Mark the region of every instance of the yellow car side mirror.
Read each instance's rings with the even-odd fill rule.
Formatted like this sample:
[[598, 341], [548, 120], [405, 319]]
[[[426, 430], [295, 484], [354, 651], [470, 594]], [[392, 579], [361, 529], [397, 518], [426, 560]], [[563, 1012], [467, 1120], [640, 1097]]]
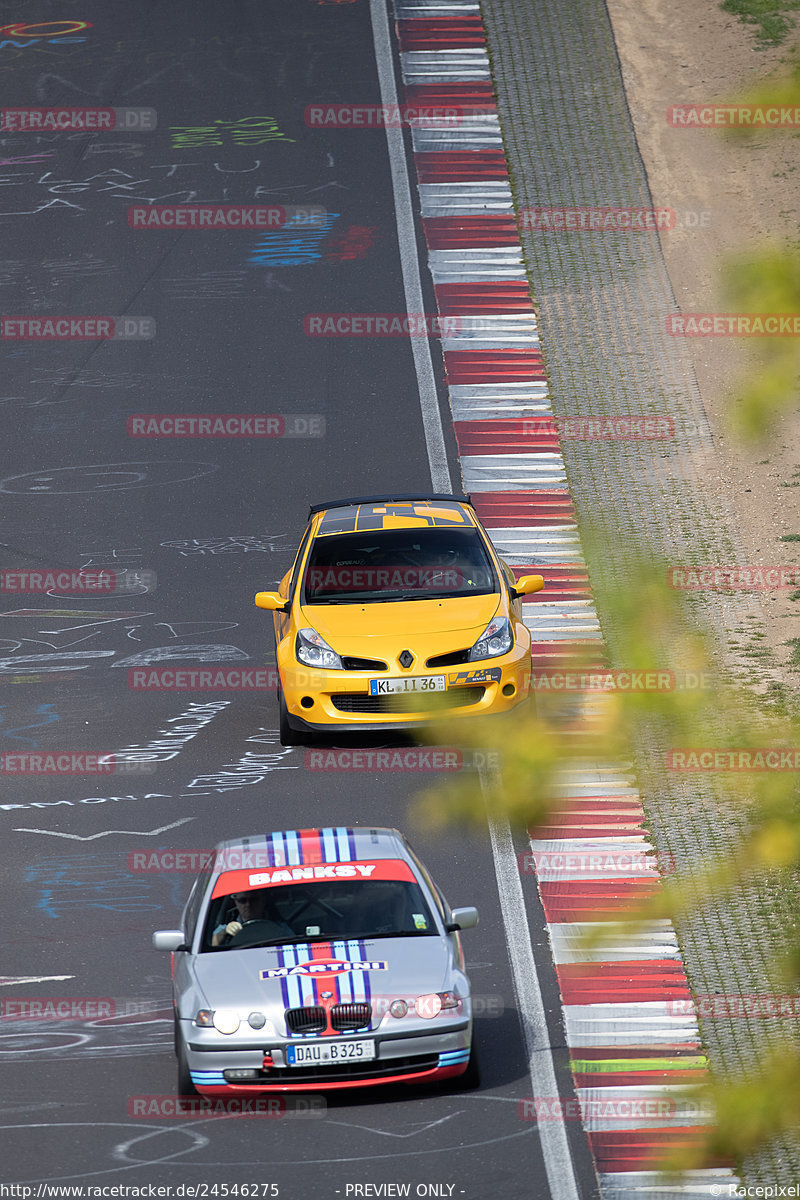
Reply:
[[544, 577], [538, 575], [527, 575], [519, 578], [514, 585], [514, 590], [516, 597], [533, 594], [543, 589], [545, 585]]
[[255, 594], [254, 602], [257, 607], [272, 611], [287, 611], [288, 601], [277, 592], [263, 591]]

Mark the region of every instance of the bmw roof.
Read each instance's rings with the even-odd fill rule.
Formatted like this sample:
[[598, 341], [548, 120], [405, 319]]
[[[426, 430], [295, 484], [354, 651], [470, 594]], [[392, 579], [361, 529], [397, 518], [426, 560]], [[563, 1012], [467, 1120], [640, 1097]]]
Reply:
[[229, 840], [216, 845], [213, 852], [217, 869], [226, 869], [232, 865], [232, 859], [253, 856], [253, 866], [266, 867], [281, 867], [357, 861], [364, 859], [395, 859], [408, 857], [408, 849], [404, 838], [397, 830], [386, 828], [352, 827], [323, 827], [306, 829], [277, 831]]

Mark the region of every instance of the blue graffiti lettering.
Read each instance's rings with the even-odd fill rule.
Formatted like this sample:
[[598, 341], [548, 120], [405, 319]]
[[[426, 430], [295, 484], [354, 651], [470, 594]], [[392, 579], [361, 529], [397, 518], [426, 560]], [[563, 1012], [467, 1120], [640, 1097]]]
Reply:
[[[12, 729], [0, 729], [0, 736], [20, 741], [29, 745], [33, 748], [37, 748], [39, 744], [37, 739], [19, 736], [24, 730], [30, 730], [47, 726], [61, 720], [60, 716], [55, 712], [53, 704], [43, 704], [36, 707], [34, 711], [44, 718], [38, 722]], [[3, 710], [7, 707], [3, 704], [0, 708], [0, 725], [4, 721]]]
[[253, 265], [286, 266], [302, 265], [322, 258], [320, 246], [341, 214], [330, 212], [325, 214], [313, 228], [308, 228], [305, 222], [296, 219], [288, 223], [283, 229], [265, 234], [259, 238], [250, 254], [248, 261]]

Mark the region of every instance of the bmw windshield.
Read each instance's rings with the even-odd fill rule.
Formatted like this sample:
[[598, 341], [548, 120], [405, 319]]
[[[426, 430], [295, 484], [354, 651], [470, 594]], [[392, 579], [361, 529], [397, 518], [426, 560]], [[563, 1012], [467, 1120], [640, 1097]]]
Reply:
[[496, 593], [499, 589], [498, 579], [489, 555], [477, 529], [432, 528], [428, 527], [325, 535], [316, 539], [309, 555], [303, 582], [303, 604], [378, 602], [451, 598]]
[[247, 890], [217, 897], [211, 904], [206, 921], [201, 949], [205, 951], [321, 941], [438, 935], [438, 931], [420, 887], [414, 880], [360, 880], [355, 887], [351, 880], [335, 880]]

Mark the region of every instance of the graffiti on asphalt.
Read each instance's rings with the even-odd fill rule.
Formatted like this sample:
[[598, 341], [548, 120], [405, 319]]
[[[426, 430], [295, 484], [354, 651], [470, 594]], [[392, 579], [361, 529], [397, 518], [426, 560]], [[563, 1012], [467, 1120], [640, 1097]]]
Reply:
[[161, 284], [161, 291], [171, 299], [185, 300], [230, 299], [251, 299], [258, 294], [258, 290], [276, 290], [292, 292], [292, 288], [271, 271], [259, 273], [256, 277], [250, 271], [234, 271], [204, 272], [197, 276], [166, 278]]
[[94, 436], [100, 431], [108, 432], [118, 430], [124, 418], [109, 412], [99, 415], [88, 410], [78, 410], [54, 414], [40, 413], [34, 416], [28, 427], [30, 432], [51, 434], [84, 430]]
[[35, 749], [40, 744], [36, 738], [22, 736], [24, 732], [46, 727], [61, 720], [60, 716], [55, 710], [55, 704], [48, 703], [35, 706], [34, 713], [44, 718], [38, 721], [8, 729], [5, 723], [5, 713], [6, 705], [0, 705], [0, 738], [7, 738], [25, 743]]
[[98, 796], [84, 797], [76, 799], [63, 799], [47, 801], [0, 803], [0, 811], [6, 812], [29, 809], [35, 809], [39, 810], [63, 806], [74, 807], [103, 804], [111, 804], [125, 802], [135, 802], [139, 800], [156, 799], [173, 799], [172, 795], [168, 793], [145, 793], [142, 795], [130, 794], [102, 797]]
[[118, 272], [119, 266], [89, 253], [70, 258], [62, 258], [0, 261], [0, 287], [22, 287], [30, 294], [52, 298], [52, 292], [67, 284], [71, 284], [77, 277], [96, 278]]
[[240, 146], [259, 145], [269, 141], [279, 140], [296, 141], [280, 131], [275, 118], [270, 116], [243, 117], [233, 121], [215, 120], [208, 125], [186, 126], [170, 126], [172, 144], [174, 148], [179, 149], [208, 145], [221, 146], [227, 143]]
[[199, 664], [210, 663], [247, 661], [250, 656], [235, 646], [227, 644], [197, 644], [189, 646], [179, 646], [171, 645], [155, 647], [118, 660], [111, 664], [114, 668], [118, 667], [133, 668], [155, 663], [186, 661]]
[[57, 20], [32, 23], [16, 22], [0, 26], [0, 53], [13, 49], [20, 51], [33, 47], [41, 47], [45, 45], [58, 45], [83, 43], [87, 40], [82, 31], [93, 27], [93, 22], [71, 20]]
[[322, 245], [340, 214], [333, 212], [328, 212], [320, 219], [315, 228], [306, 228], [302, 222], [290, 221], [284, 228], [261, 235], [255, 243], [249, 254], [248, 262], [257, 266], [292, 266], [303, 265], [323, 258]]
[[[156, 380], [145, 373], [132, 371], [101, 372], [88, 370], [81, 367], [57, 367], [43, 368], [34, 368], [32, 381], [34, 385], [62, 388], [76, 387], [108, 389], [112, 388], [131, 389], [153, 386]], [[171, 390], [178, 386], [193, 386], [195, 381], [166, 376], [158, 376], [158, 383], [168, 383]], [[53, 403], [58, 401], [39, 401], [40, 404]]]
[[125, 913], [159, 909], [164, 906], [153, 895], [157, 890], [163, 892], [163, 882], [157, 878], [135, 876], [126, 870], [127, 856], [123, 853], [107, 855], [86, 853], [66, 857], [62, 854], [38, 859], [25, 868], [24, 883], [34, 886], [37, 896], [34, 908], [47, 917], [57, 919], [64, 917], [71, 908], [78, 915], [87, 909], [100, 909], [118, 913]]
[[281, 745], [277, 730], [261, 727], [256, 734], [245, 739], [246, 743], [252, 743], [272, 745], [276, 748], [269, 752], [246, 751], [236, 762], [224, 764], [218, 772], [198, 776], [187, 785], [190, 790], [186, 795], [222, 793], [264, 782], [268, 775], [276, 770], [299, 769], [299, 763], [284, 761], [293, 751]]
[[143, 744], [126, 746], [114, 751], [114, 761], [141, 762], [166, 762], [178, 756], [184, 745], [193, 739], [220, 713], [229, 707], [231, 701], [226, 700], [201, 703], [190, 703], [186, 709], [177, 716], [167, 720], [165, 728], [158, 731], [153, 739]]
[[[140, 647], [132, 657], [144, 662], [161, 661], [171, 658], [195, 659], [198, 653], [207, 656], [196, 661], [243, 661], [250, 657], [239, 649], [225, 644], [211, 646], [206, 642], [198, 646], [190, 640], [236, 628], [238, 623], [225, 621], [172, 622], [156, 619], [152, 612], [116, 611], [97, 611], [82, 609], [51, 609], [28, 607], [0, 612], [0, 629], [15, 636], [0, 638], [0, 674], [28, 675], [83, 670], [103, 659], [116, 658], [114, 665], [131, 665], [131, 658], [120, 660], [116, 656]], [[216, 651], [217, 657], [206, 657]], [[81, 645], [81, 650], [70, 649]]]
[[58, 150], [63, 150], [64, 144], [79, 140], [83, 143], [80, 148], [80, 156], [82, 160], [111, 155], [127, 158], [142, 158], [150, 147], [145, 143], [106, 140], [100, 141], [86, 140], [97, 135], [84, 132], [50, 134], [38, 133], [34, 134], [26, 133], [21, 135], [16, 132], [9, 136], [0, 136], [0, 146], [12, 146], [19, 149], [21, 137], [25, 143], [40, 145], [52, 144], [55, 148], [50, 151], [35, 151], [30, 154], [0, 160], [0, 165], [13, 165], [17, 163], [35, 163], [50, 158], [58, 158]]
[[[271, 201], [298, 189], [309, 194], [341, 185], [331, 180], [313, 188], [302, 189], [302, 185], [275, 185], [273, 167], [257, 158], [250, 163], [227, 166], [220, 162], [173, 162], [143, 166], [137, 175], [118, 167], [111, 167], [77, 178], [71, 178], [62, 171], [13, 170], [0, 172], [0, 190], [23, 189], [10, 192], [0, 211], [0, 217], [32, 215], [46, 210], [84, 212], [94, 198], [104, 196], [125, 201], [149, 204], [171, 204]], [[264, 172], [263, 184], [251, 177], [260, 170]]]
[[218, 464], [171, 460], [173, 461], [96, 464], [46, 469], [0, 479], [0, 492], [30, 495], [57, 495], [129, 490], [149, 486], [158, 486], [187, 481], [213, 473], [219, 469]]
[[[39, 1019], [3, 1021], [4, 1032], [0, 1032], [0, 1061], [11, 1062], [37, 1054], [39, 1059], [124, 1057], [150, 1055], [158, 1051], [166, 1051], [172, 1044], [173, 1018], [170, 1003], [159, 1007], [153, 1002], [147, 1007], [142, 1003], [138, 1013], [132, 1004], [127, 1012], [115, 1003], [114, 1016], [88, 1020], [84, 1018], [47, 1023]], [[101, 1122], [91, 1126], [95, 1143], [101, 1129]], [[22, 1125], [14, 1128], [21, 1134], [28, 1126]], [[41, 1136], [41, 1124], [32, 1125]], [[113, 1136], [118, 1136], [119, 1130], [115, 1122]]]
[[229, 535], [225, 537], [215, 537], [195, 539], [177, 539], [159, 543], [163, 547], [177, 550], [181, 556], [187, 556], [249, 553], [256, 552], [265, 553], [288, 550], [292, 547], [277, 544], [279, 540], [285, 538], [287, 534], [265, 534], [261, 535]]
[[[40, 152], [40, 153], [18, 156], [7, 158], [0, 158], [0, 166], [6, 166], [22, 164], [38, 163], [50, 158], [54, 157], [54, 152]], [[1, 144], [5, 144], [8, 139], [0, 139]]]
[[350, 261], [366, 257], [368, 250], [374, 245], [378, 231], [376, 227], [352, 225], [345, 230], [339, 232], [332, 237], [326, 249], [324, 257], [329, 260]]
[[[26, 370], [18, 372], [17, 386], [47, 389], [46, 393], [37, 396], [13, 395], [0, 396], [0, 405], [17, 405], [23, 408], [49, 408], [70, 404], [80, 399], [90, 399], [81, 395], [79, 389], [108, 391], [112, 389], [128, 390], [168, 386], [173, 393], [181, 389], [192, 389], [195, 399], [201, 390], [200, 381], [185, 377], [180, 379], [163, 374], [156, 380], [145, 373], [132, 371], [115, 371], [101, 372], [87, 370], [81, 367], [56, 367], [42, 368], [26, 364]], [[17, 350], [3, 354], [5, 358], [30, 357], [30, 350]], [[64, 350], [65, 346], [50, 344], [47, 358]], [[44, 290], [52, 293], [57, 284]], [[115, 423], [119, 418], [112, 413], [113, 418]], [[32, 286], [28, 290], [32, 292], [37, 289]]]

